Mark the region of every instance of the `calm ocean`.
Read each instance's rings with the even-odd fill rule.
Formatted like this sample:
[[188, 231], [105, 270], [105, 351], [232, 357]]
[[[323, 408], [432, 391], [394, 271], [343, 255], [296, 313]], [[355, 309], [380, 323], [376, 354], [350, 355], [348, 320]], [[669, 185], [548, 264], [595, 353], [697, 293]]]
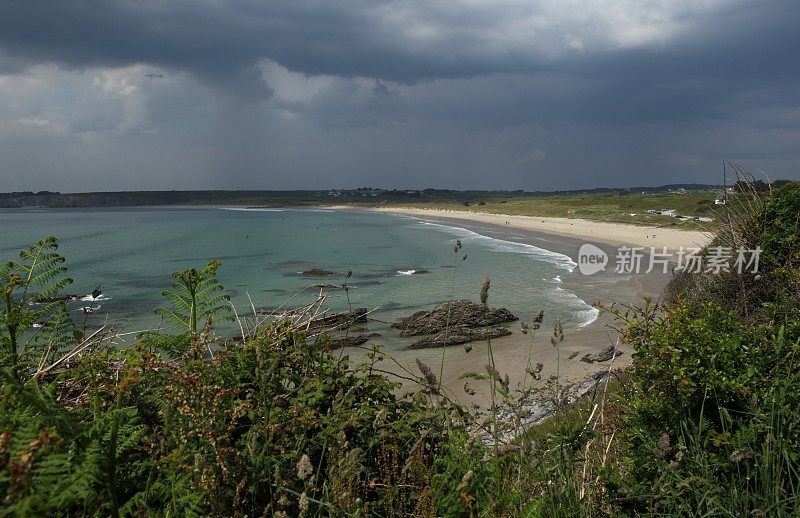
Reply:
[[[490, 306], [503, 306], [524, 319], [543, 308], [551, 319], [560, 318], [569, 329], [581, 326], [595, 319], [596, 310], [561, 286], [561, 279], [572, 275], [573, 263], [568, 257], [528, 245], [486, 237], [464, 229], [398, 216], [358, 211], [196, 208], [54, 209], [0, 210], [0, 260], [16, 258], [19, 249], [50, 234], [57, 237], [75, 283], [67, 290], [72, 294], [85, 294], [102, 284], [103, 299], [90, 305], [101, 307], [89, 317], [94, 325], [106, 322], [134, 331], [162, 325], [154, 309], [164, 302], [159, 293], [170, 285], [170, 272], [189, 267], [201, 267], [215, 257], [223, 263], [218, 275], [240, 314], [251, 312], [248, 294], [257, 308], [296, 307], [313, 301], [319, 292], [318, 283], [342, 284], [346, 271], [352, 271], [349, 295], [353, 307], [377, 308], [372, 316], [387, 322], [454, 297], [477, 300], [484, 275], [491, 277]], [[329, 290], [328, 304], [332, 311], [346, 309], [348, 302], [344, 290]], [[312, 267], [338, 272], [326, 278], [302, 277], [299, 273]], [[88, 303], [75, 303], [71, 309], [81, 322], [83, 317], [80, 307]], [[456, 256], [452, 248], [458, 236], [464, 247]], [[390, 345], [395, 339], [384, 326], [384, 343]]]

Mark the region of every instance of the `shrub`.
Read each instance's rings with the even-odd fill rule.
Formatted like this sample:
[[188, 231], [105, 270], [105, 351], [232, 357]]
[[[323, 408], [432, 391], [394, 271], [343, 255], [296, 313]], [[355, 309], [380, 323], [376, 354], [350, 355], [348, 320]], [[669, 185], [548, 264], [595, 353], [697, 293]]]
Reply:
[[[225, 344], [212, 359], [206, 357], [207, 346], [197, 340], [183, 356], [173, 359], [156, 356], [144, 347], [86, 357], [81, 365], [44, 383], [8, 384], [0, 409], [0, 460], [0, 491], [8, 512], [36, 509], [40, 513], [134, 514], [156, 509], [222, 516], [275, 514], [281, 510], [293, 516], [311, 509], [314, 514], [369, 512], [391, 515], [415, 512], [433, 504], [425, 499], [430, 490], [431, 451], [446, 438], [441, 415], [421, 402], [399, 400], [393, 393], [397, 386], [382, 376], [369, 373], [367, 366], [353, 371], [347, 359], [328, 354], [324, 341], [308, 343], [303, 335], [277, 323], [243, 345]], [[63, 391], [69, 387], [68, 405], [52, 396]], [[56, 423], [82, 423], [74, 428]]]
[[634, 371], [639, 383], [639, 394], [630, 400], [624, 419], [629, 469], [622, 494], [617, 488], [617, 497], [636, 511], [658, 510], [667, 514], [721, 513], [732, 515], [754, 514], [789, 516], [796, 512], [800, 495], [800, 415], [796, 411], [800, 398], [800, 343], [797, 333], [764, 325], [756, 327], [742, 323], [735, 313], [713, 304], [691, 307], [668, 308], [644, 334], [637, 336]]

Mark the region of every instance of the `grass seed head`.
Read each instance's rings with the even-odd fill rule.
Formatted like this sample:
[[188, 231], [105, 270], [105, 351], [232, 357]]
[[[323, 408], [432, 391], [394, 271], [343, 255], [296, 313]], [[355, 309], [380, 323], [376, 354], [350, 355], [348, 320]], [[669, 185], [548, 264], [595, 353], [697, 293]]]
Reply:
[[416, 361], [419, 370], [423, 376], [428, 389], [433, 389], [437, 386], [437, 381], [436, 377], [432, 371], [427, 365], [417, 358]]
[[480, 299], [482, 304], [486, 304], [488, 299], [488, 291], [490, 288], [490, 280], [488, 276], [485, 276], [483, 282], [480, 293]]

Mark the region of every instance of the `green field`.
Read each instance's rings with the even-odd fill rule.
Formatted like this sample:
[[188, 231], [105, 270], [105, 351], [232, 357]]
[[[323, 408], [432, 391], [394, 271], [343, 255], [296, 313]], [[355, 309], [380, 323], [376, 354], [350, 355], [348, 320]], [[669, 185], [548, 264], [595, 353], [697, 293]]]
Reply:
[[657, 226], [679, 226], [683, 228], [702, 228], [705, 224], [691, 221], [681, 221], [673, 217], [647, 213], [648, 210], [671, 209], [684, 216], [713, 217], [716, 209], [714, 202], [717, 192], [711, 185], [702, 189], [688, 190], [684, 193], [670, 192], [667, 188], [605, 189], [577, 192], [467, 191], [434, 189], [414, 190], [374, 190], [365, 188], [345, 190], [263, 191], [156, 191], [77, 193], [68, 194], [50, 193], [41, 194], [25, 193], [0, 194], [0, 207], [8, 208], [37, 206], [42, 207], [142, 206], [183, 205], [229, 205], [271, 207], [295, 207], [345, 205], [357, 207], [410, 207], [450, 209], [513, 215], [563, 217]]
[[[715, 193], [672, 194], [662, 193], [653, 194], [575, 194], [542, 196], [484, 197], [476, 197], [463, 201], [436, 199], [418, 199], [368, 204], [376, 206], [396, 206], [445, 209], [513, 215], [574, 218], [654, 226], [675, 226], [688, 229], [701, 229], [710, 224], [701, 222], [681, 221], [673, 217], [647, 213], [647, 210], [673, 209], [681, 215], [713, 218], [717, 207], [714, 205]], [[356, 206], [364, 204], [359, 202], [353, 202]]]

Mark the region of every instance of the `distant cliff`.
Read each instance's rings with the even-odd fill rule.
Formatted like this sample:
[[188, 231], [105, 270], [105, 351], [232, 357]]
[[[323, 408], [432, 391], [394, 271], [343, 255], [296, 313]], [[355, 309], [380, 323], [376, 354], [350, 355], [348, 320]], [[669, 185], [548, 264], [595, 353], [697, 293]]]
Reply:
[[0, 208], [43, 207], [63, 208], [70, 207], [110, 207], [133, 206], [178, 205], [229, 204], [235, 205], [260, 204], [302, 205], [320, 201], [314, 192], [301, 191], [139, 191], [119, 192], [63, 193], [42, 191], [37, 193], [29, 192], [0, 193]]

